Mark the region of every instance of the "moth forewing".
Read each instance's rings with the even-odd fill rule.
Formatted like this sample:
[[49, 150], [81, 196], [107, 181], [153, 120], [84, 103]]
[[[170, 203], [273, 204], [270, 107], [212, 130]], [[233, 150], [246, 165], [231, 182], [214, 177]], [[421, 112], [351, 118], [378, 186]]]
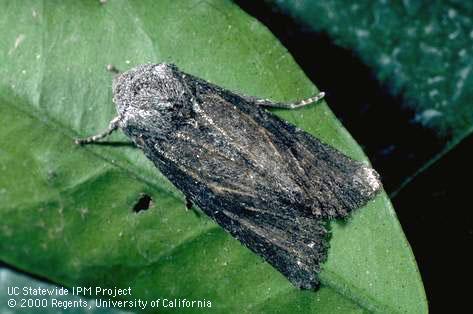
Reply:
[[366, 164], [353, 160], [342, 153], [274, 115], [263, 108], [269, 106], [288, 108], [295, 108], [320, 99], [323, 93], [302, 101], [286, 104], [240, 95], [183, 72], [171, 64], [144, 64], [117, 76], [114, 82], [114, 101], [117, 107], [118, 117], [103, 134], [78, 141], [84, 143], [93, 142], [111, 133], [116, 127], [120, 127], [144, 152], [167, 178], [186, 195], [187, 199], [199, 206], [205, 213], [247, 247], [261, 256], [290, 280], [297, 287], [311, 289], [319, 285], [317, 274], [320, 270], [320, 263], [326, 259], [327, 243], [327, 230], [323, 227], [328, 219], [347, 216], [349, 212], [363, 205], [375, 195], [381, 188], [378, 174]]

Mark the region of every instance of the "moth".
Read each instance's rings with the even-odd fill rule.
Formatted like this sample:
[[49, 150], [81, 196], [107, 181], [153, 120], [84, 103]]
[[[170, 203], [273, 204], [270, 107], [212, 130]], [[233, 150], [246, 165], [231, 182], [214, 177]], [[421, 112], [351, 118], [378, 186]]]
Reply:
[[334, 218], [342, 218], [374, 197], [382, 187], [377, 172], [366, 164], [350, 158], [302, 130], [270, 113], [264, 107], [296, 108], [319, 100], [323, 93], [295, 103], [280, 103], [248, 96], [233, 92], [181, 71], [175, 65], [162, 63], [140, 65], [115, 77], [113, 84], [113, 99], [118, 113], [104, 133], [75, 141], [79, 144], [96, 142], [119, 128], [134, 142], [166, 177], [193, 203], [244, 245], [262, 257], [299, 288], [310, 289], [318, 288], [320, 265], [326, 259], [328, 246], [326, 222]]

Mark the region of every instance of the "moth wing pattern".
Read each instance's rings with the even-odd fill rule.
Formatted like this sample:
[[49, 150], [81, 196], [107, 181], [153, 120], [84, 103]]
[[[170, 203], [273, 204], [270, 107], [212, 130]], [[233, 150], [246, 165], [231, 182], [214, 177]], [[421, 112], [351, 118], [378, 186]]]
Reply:
[[175, 127], [165, 138], [148, 130], [153, 130], [152, 126], [140, 131], [144, 152], [170, 180], [207, 214], [246, 246], [261, 256], [282, 273], [296, 286], [309, 289], [315, 288], [319, 283], [316, 275], [325, 259], [328, 245], [324, 218], [344, 217], [351, 211], [368, 201], [377, 188], [370, 185], [362, 174], [371, 169], [362, 163], [353, 160], [294, 126], [282, 120], [244, 97], [186, 74], [182, 79], [192, 97], [184, 107], [191, 108], [186, 116], [175, 123]]
[[246, 246], [261, 256], [289, 279], [296, 286], [309, 289], [317, 287], [319, 283], [317, 274], [320, 270], [320, 263], [325, 260], [328, 246], [325, 224], [331, 218], [346, 217], [349, 212], [365, 204], [381, 187], [378, 176], [373, 169], [361, 162], [355, 161], [333, 148], [265, 110], [249, 97], [242, 96], [180, 71], [173, 65], [160, 64], [140, 66], [121, 75], [114, 83], [114, 100], [121, 115], [120, 127], [144, 152], [168, 179], [202, 210]]

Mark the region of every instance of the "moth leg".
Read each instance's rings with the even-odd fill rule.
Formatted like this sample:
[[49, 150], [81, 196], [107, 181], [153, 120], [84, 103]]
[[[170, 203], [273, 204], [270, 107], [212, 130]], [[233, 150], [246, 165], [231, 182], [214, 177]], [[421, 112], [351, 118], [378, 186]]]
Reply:
[[193, 206], [193, 204], [192, 200], [188, 197], [186, 197], [186, 210], [190, 210]]
[[116, 117], [110, 121], [108, 128], [103, 132], [95, 135], [84, 138], [76, 138], [74, 141], [75, 143], [80, 145], [84, 144], [88, 144], [96, 142], [104, 138], [109, 135], [119, 127], [120, 116]]
[[106, 68], [107, 70], [108, 71], [115, 74], [120, 74], [121, 72], [120, 70], [116, 68], [113, 64], [107, 64]]
[[270, 100], [266, 99], [260, 99], [252, 97], [250, 98], [252, 102], [260, 106], [267, 107], [280, 108], [289, 109], [293, 109], [305, 106], [312, 103], [319, 101], [321, 99], [325, 96], [325, 92], [323, 92], [318, 93], [318, 94], [308, 98], [294, 102], [274, 102]]

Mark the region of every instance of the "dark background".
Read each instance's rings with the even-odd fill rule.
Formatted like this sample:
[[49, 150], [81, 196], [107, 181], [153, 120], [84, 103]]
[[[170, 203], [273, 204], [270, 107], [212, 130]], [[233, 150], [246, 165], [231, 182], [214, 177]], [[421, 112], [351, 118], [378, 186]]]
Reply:
[[[307, 26], [296, 21], [263, 1], [239, 0], [235, 1], [241, 8], [267, 26], [289, 51], [306, 74], [320, 90], [325, 91], [327, 103], [364, 150], [375, 168], [381, 175], [385, 189], [390, 197], [406, 236], [413, 250], [424, 284], [431, 313], [447, 310], [471, 310], [470, 300], [472, 289], [468, 287], [473, 280], [473, 206], [471, 201], [473, 174], [473, 139], [470, 135], [453, 149], [439, 158], [439, 154], [450, 138], [438, 136], [435, 131], [417, 124], [414, 119], [415, 113], [403, 105], [403, 98], [391, 96], [389, 87], [378, 82], [372, 72], [352, 51], [336, 46], [326, 34], [314, 32]], [[417, 172], [430, 163], [423, 171]]]

